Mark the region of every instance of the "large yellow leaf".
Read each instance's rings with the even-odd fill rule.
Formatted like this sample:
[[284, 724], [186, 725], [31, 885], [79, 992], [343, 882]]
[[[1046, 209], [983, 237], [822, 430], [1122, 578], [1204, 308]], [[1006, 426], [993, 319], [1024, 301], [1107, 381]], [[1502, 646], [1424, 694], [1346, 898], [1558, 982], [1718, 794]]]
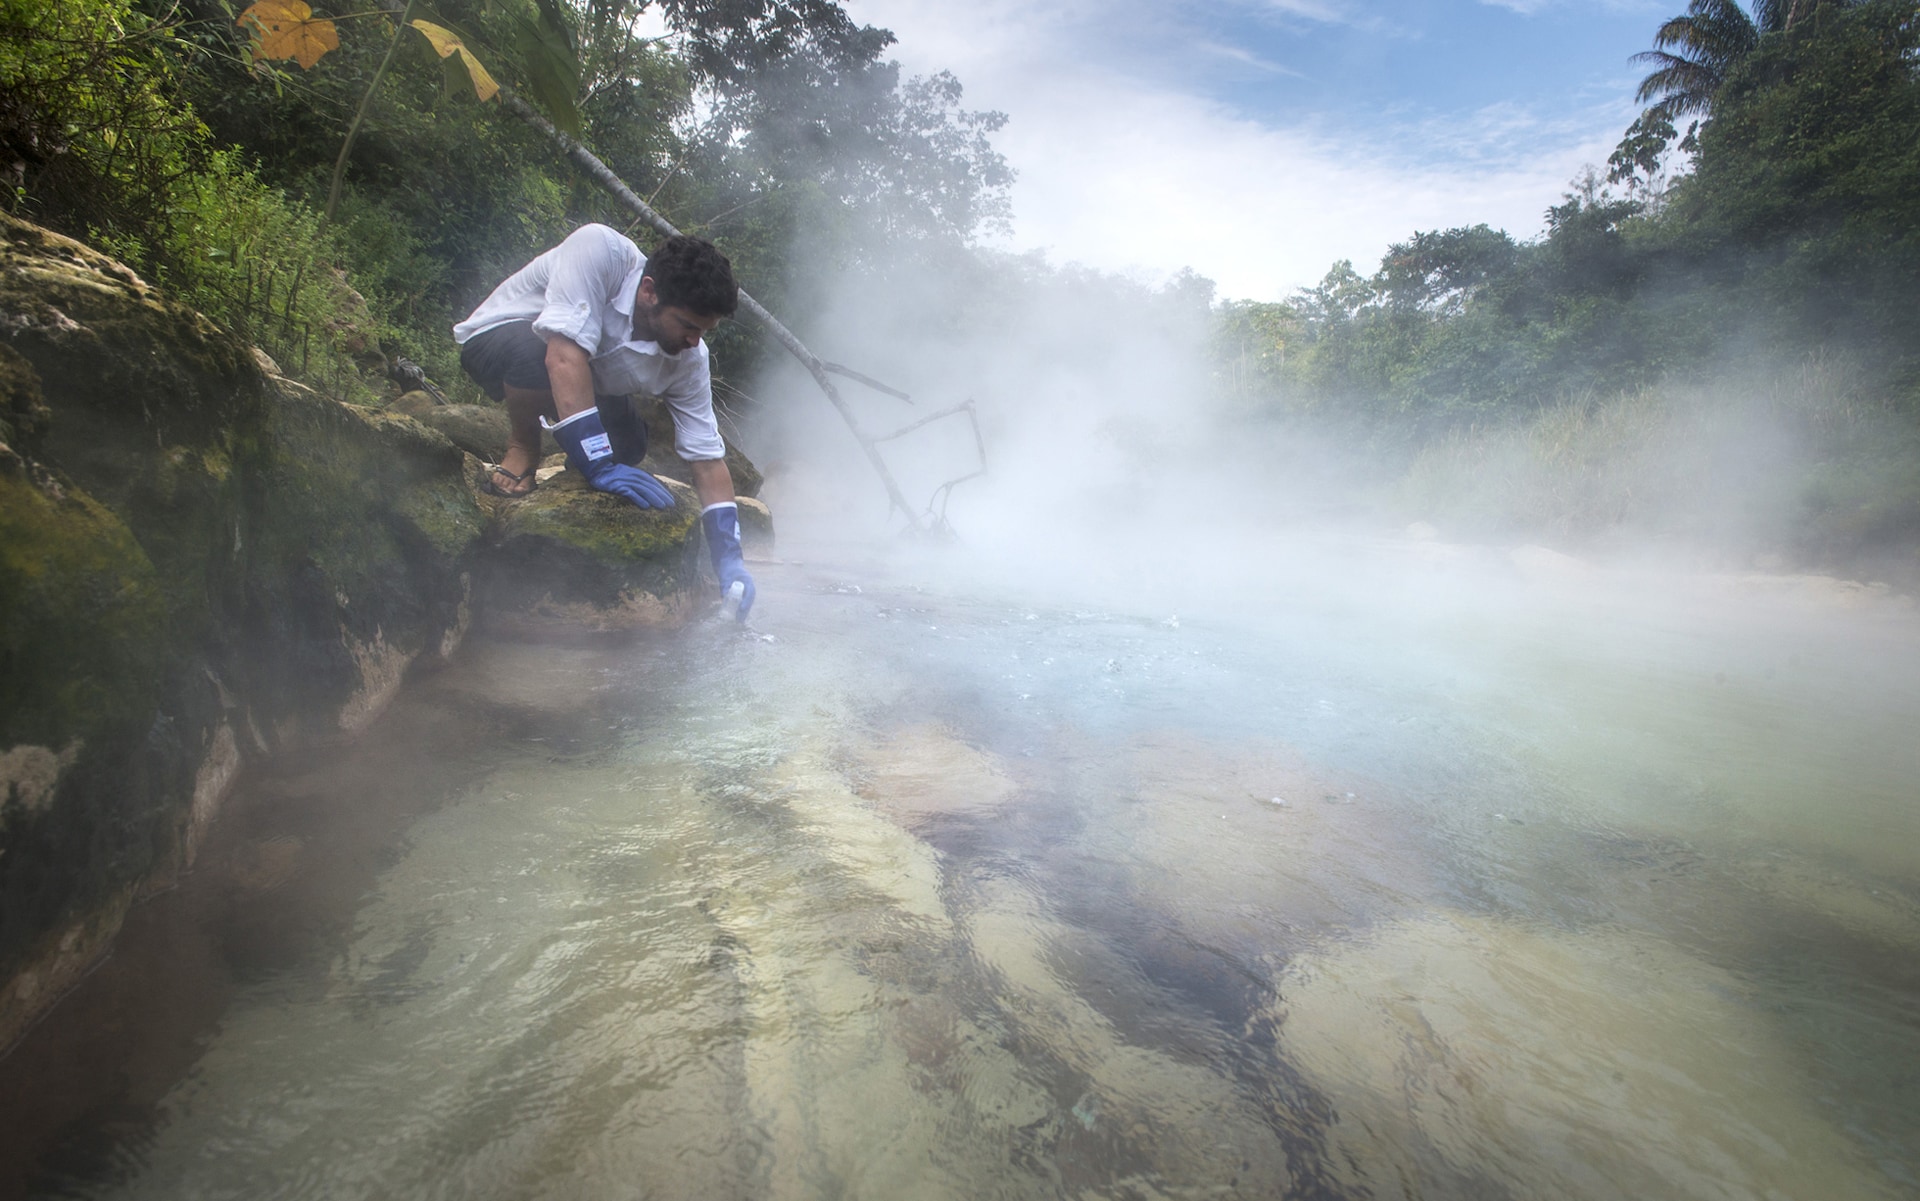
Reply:
[[498, 85], [481, 63], [465, 46], [457, 35], [442, 26], [420, 19], [414, 19], [409, 23], [424, 35], [442, 59], [457, 53], [468, 72], [479, 100], [484, 101], [491, 99], [499, 90]]
[[339, 39], [334, 23], [326, 18], [314, 18], [309, 5], [302, 0], [256, 0], [238, 19], [237, 24], [252, 31], [256, 37], [252, 49], [254, 59], [295, 59], [303, 69], [310, 69], [325, 54], [339, 47]]

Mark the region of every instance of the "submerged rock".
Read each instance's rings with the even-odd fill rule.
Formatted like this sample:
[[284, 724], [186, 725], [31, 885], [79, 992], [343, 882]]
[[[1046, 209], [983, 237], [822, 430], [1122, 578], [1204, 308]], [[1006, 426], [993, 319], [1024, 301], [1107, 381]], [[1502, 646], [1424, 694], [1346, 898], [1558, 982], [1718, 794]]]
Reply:
[[1797, 1050], [1754, 1000], [1751, 982], [1653, 936], [1619, 927], [1568, 930], [1444, 910], [1381, 924], [1354, 941], [1330, 941], [1289, 960], [1274, 997], [1272, 1018], [1287, 1059], [1327, 1101], [1328, 1186], [1381, 1199], [1452, 1195], [1614, 1199], [1626, 1197], [1892, 1197], [1897, 1192], [1829, 1098], [1809, 1095]]

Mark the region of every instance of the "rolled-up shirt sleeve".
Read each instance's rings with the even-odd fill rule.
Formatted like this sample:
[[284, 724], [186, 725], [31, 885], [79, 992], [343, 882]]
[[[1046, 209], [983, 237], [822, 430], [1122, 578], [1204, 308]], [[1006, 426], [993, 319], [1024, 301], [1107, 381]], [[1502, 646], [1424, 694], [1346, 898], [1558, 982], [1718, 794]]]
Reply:
[[619, 236], [607, 226], [588, 224], [575, 231], [555, 249], [550, 259], [543, 306], [532, 322], [533, 330], [544, 337], [559, 336], [569, 339], [591, 355], [599, 351], [603, 333], [602, 311], [611, 301], [610, 291], [623, 280], [630, 266], [620, 253]]
[[697, 356], [689, 370], [679, 374], [662, 396], [672, 412], [675, 430], [675, 448], [681, 458], [688, 461], [715, 460], [725, 458], [725, 445], [718, 428], [714, 412], [709, 361], [706, 346], [701, 346], [683, 353]]

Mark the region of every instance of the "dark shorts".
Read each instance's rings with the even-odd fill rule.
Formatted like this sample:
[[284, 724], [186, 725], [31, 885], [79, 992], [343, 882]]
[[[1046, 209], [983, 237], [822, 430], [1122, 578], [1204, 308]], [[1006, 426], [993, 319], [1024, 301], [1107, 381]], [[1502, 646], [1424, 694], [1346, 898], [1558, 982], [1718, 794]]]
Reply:
[[[503, 400], [506, 386], [529, 391], [550, 392], [550, 383], [545, 365], [546, 341], [532, 329], [532, 322], [523, 320], [496, 326], [469, 339], [461, 348], [461, 367], [495, 401]], [[645, 456], [646, 430], [627, 396], [596, 395], [596, 401], [618, 462], [635, 465]], [[544, 415], [550, 419], [556, 415], [549, 395]]]
[[461, 367], [495, 401], [503, 401], [505, 385], [533, 391], [549, 391], [549, 381], [545, 365], [546, 343], [534, 330], [530, 321], [516, 321], [487, 330], [469, 339], [461, 348]]

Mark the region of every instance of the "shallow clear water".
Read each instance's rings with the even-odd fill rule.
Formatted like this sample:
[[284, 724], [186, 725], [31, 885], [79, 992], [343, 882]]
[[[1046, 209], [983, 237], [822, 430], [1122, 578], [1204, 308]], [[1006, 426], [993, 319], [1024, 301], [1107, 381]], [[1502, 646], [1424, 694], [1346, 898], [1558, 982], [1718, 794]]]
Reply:
[[18, 1177], [30, 1192], [90, 1197], [1341, 1197], [1846, 1198], [1920, 1195], [1920, 621], [1901, 607], [1737, 594], [1645, 596], [1634, 585], [1407, 597], [1302, 595], [1240, 620], [1035, 604], [916, 569], [831, 566], [764, 564], [754, 638], [723, 628], [555, 645], [476, 639], [456, 666], [416, 682], [361, 745], [283, 762], [250, 778], [188, 887], [136, 913], [116, 960], [5, 1064]]

